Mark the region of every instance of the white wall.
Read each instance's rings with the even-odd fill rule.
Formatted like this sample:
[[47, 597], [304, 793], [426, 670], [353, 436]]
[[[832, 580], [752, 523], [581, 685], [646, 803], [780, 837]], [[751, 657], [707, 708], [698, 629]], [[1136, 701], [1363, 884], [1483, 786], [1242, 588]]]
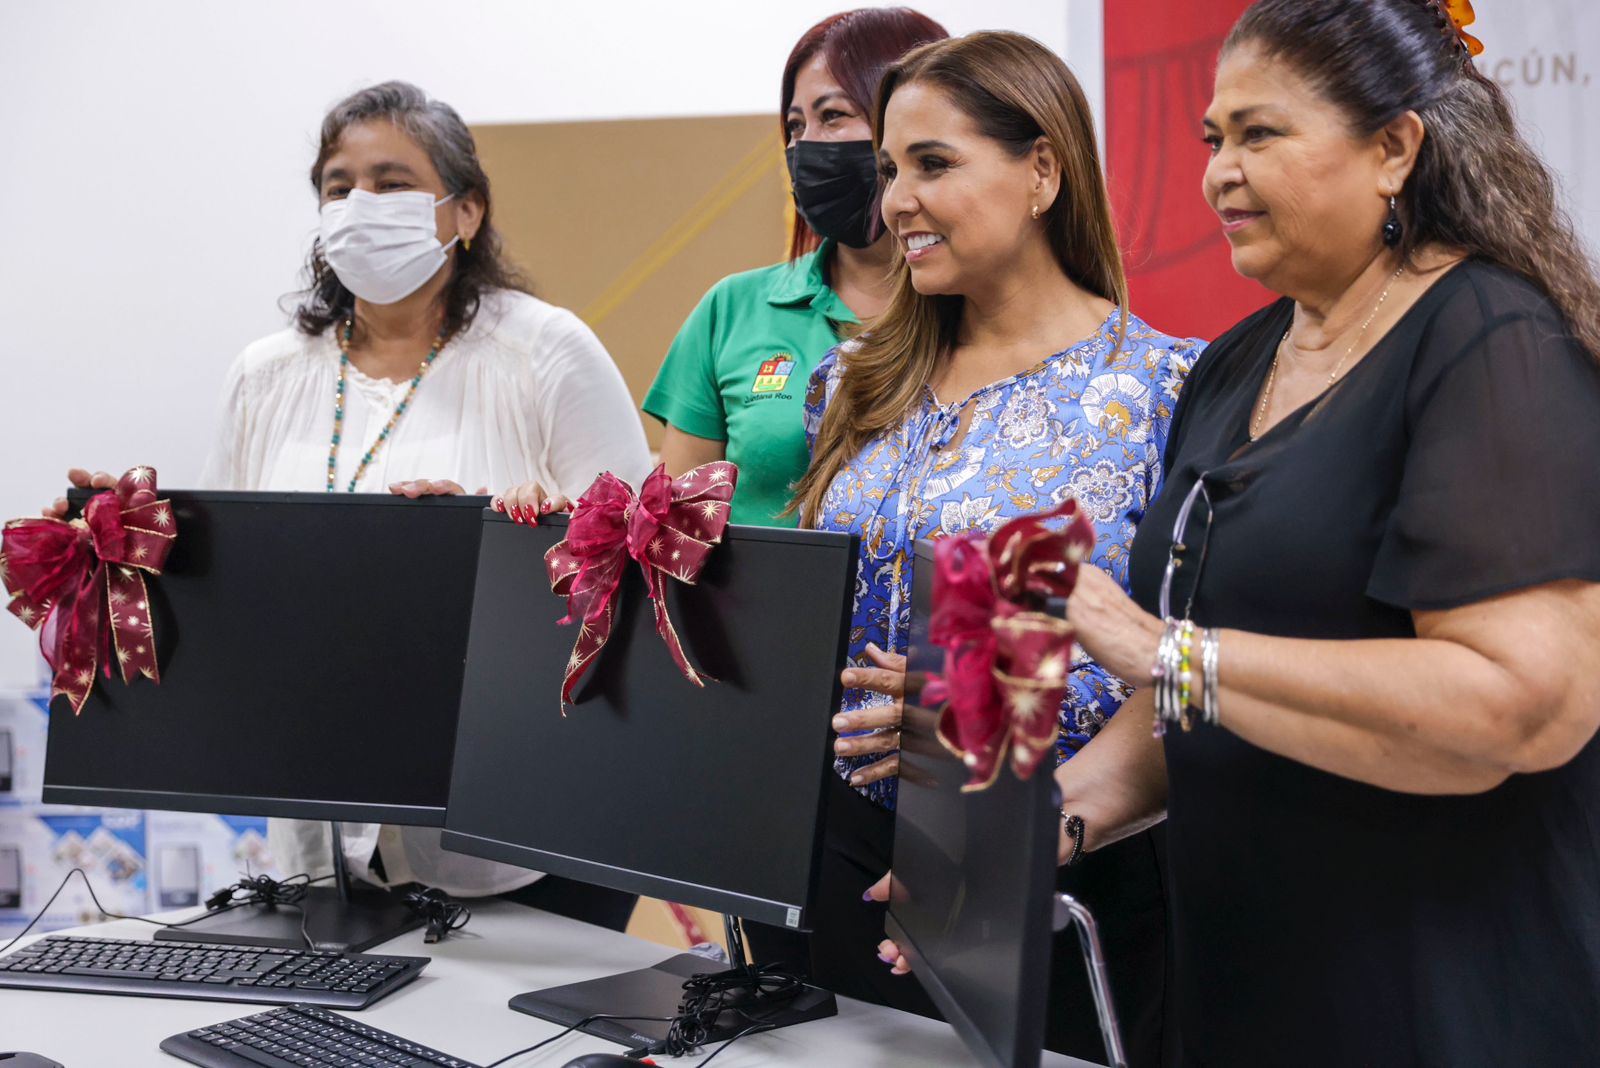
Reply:
[[[264, 0], [255, 3], [4, 0], [0, 5], [0, 231], [8, 245], [0, 260], [0, 519], [29, 514], [61, 488], [66, 466], [154, 464], [169, 487], [195, 479], [213, 426], [212, 406], [227, 362], [248, 342], [284, 324], [275, 301], [292, 288], [317, 216], [306, 176], [325, 107], [364, 84], [399, 76], [456, 105], [470, 123], [770, 112], [781, 66], [796, 37], [816, 20], [861, 0], [704, 0], [666, 4], [653, 0], [563, 3], [526, 0]], [[926, 0], [915, 5], [957, 33], [994, 27], [1025, 31], [1066, 54], [1068, 21], [1063, 0]], [[31, 637], [16, 620], [0, 619], [0, 688], [32, 684], [39, 668]]]
[[1593, 0], [1493, 0], [1476, 5], [1478, 21], [1467, 29], [1485, 44], [1485, 51], [1477, 60], [1479, 68], [1509, 90], [1515, 103], [1520, 126], [1560, 179], [1574, 222], [1586, 237], [1591, 253], [1600, 252], [1600, 139], [1595, 136], [1596, 121], [1600, 118], [1600, 5]]

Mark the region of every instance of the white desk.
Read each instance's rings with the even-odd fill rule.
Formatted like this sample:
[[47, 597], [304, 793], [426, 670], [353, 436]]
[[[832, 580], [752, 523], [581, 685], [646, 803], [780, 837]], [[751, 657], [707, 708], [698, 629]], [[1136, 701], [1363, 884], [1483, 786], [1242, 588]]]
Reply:
[[[372, 950], [433, 958], [420, 978], [352, 1018], [483, 1065], [560, 1031], [556, 1025], [507, 1009], [507, 1002], [514, 994], [653, 965], [673, 952], [659, 945], [513, 904], [492, 901], [475, 907], [469, 927], [432, 946], [424, 946], [419, 929]], [[159, 1051], [158, 1043], [170, 1035], [270, 1008], [252, 1004], [0, 989], [0, 1051], [24, 1050], [49, 1056], [69, 1068], [173, 1068], [184, 1063]], [[739, 1039], [711, 1068], [814, 1066], [821, 1068], [941, 1068], [975, 1063], [947, 1024], [841, 997], [837, 1017]], [[511, 1062], [506, 1068], [557, 1068], [583, 1052], [622, 1052], [618, 1046], [579, 1032]], [[154, 934], [149, 925], [121, 921], [65, 933], [143, 939]], [[1086, 1062], [1047, 1053], [1042, 1063], [1050, 1068], [1093, 1068]], [[708, 1054], [691, 1059], [656, 1058], [664, 1064], [695, 1065]], [[162, 916], [175, 920], [193, 912]]]

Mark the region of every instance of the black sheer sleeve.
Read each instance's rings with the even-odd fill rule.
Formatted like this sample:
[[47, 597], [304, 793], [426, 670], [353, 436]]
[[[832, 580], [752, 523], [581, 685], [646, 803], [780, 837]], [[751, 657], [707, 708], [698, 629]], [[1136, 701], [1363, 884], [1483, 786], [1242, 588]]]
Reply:
[[1600, 364], [1569, 335], [1555, 307], [1531, 286], [1504, 271], [1468, 264], [1469, 279], [1432, 320], [1422, 338], [1407, 389], [1407, 453], [1398, 495], [1366, 589], [1371, 597], [1410, 610], [1446, 609], [1566, 577], [1600, 581]]

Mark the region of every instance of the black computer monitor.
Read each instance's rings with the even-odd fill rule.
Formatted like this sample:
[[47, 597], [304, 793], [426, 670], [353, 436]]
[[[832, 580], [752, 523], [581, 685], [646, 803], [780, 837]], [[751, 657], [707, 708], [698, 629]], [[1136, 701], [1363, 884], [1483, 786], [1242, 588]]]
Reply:
[[1038, 1068], [1045, 1034], [1055, 906], [1054, 885], [1060, 817], [1049, 760], [1026, 782], [1004, 766], [992, 786], [982, 791], [962, 792], [970, 771], [936, 736], [936, 712], [920, 706], [918, 692], [928, 673], [943, 669], [943, 651], [928, 640], [934, 569], [931, 544], [923, 540], [916, 549], [905, 718], [902, 730], [892, 889], [886, 927], [936, 1005], [984, 1068]]
[[[193, 492], [169, 491], [179, 532], [162, 574], [147, 581], [161, 672], [160, 683], [98, 679], [80, 715], [58, 698], [50, 714], [43, 794], [45, 802], [436, 826], [443, 825], [484, 498], [290, 493]], [[162, 936], [304, 945], [295, 910], [239, 910]], [[380, 910], [388, 917], [372, 930], [337, 928], [356, 919], [335, 916], [337, 896], [328, 888], [309, 897], [308, 930], [315, 942], [362, 948], [415, 922], [408, 909], [391, 901]], [[71, 497], [80, 506], [89, 494], [77, 490]]]
[[[550, 589], [543, 553], [566, 535], [564, 516], [527, 529], [491, 513], [485, 521], [444, 842], [446, 848], [800, 930], [809, 926], [821, 845], [827, 777], [832, 774], [831, 716], [838, 707], [857, 551], [854, 537], [839, 533], [730, 526], [693, 587], [669, 578], [665, 596], [689, 659], [714, 680], [699, 689], [682, 676], [657, 633], [638, 566], [629, 560], [619, 592], [614, 630], [563, 714], [559, 693], [578, 627], [557, 625], [567, 606]], [[644, 972], [520, 996], [512, 1007], [569, 1025], [595, 1012], [666, 1016], [675, 1010], [687, 975], [708, 970], [705, 959], [684, 955]], [[660, 1039], [664, 1026], [599, 1020], [585, 1029], [630, 1046]]]

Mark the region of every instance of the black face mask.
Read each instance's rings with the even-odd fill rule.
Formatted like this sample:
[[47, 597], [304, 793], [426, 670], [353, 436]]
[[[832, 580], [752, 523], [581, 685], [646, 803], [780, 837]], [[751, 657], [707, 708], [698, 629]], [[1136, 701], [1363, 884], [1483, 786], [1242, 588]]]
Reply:
[[837, 142], [802, 140], [787, 148], [787, 158], [797, 210], [809, 227], [819, 235], [836, 240], [852, 248], [866, 248], [883, 232], [877, 215], [878, 193], [877, 159], [869, 140]]

